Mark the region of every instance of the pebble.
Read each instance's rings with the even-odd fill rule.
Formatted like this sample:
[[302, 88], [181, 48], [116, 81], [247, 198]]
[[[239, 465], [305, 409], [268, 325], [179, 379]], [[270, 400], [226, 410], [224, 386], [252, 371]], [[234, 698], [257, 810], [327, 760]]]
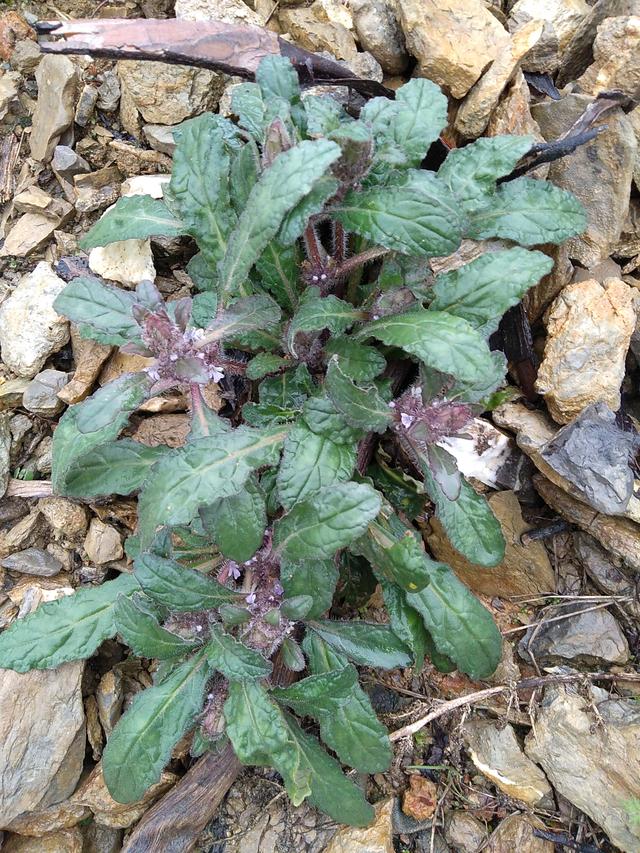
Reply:
[[63, 569], [63, 564], [55, 557], [47, 551], [33, 547], [15, 553], [3, 559], [1, 565], [7, 569], [25, 574], [48, 577], [58, 574]]
[[68, 373], [52, 369], [47, 369], [36, 375], [24, 391], [23, 400], [23, 406], [32, 413], [47, 416], [53, 416], [62, 410], [64, 403], [58, 398], [58, 392], [68, 383]]

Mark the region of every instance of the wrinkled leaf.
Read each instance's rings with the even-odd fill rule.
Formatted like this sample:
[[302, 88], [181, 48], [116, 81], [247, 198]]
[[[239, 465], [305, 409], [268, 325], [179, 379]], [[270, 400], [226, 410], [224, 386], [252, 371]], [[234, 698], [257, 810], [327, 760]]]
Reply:
[[387, 669], [410, 665], [410, 658], [407, 648], [388, 626], [376, 623], [322, 620], [308, 623], [310, 627], [330, 646], [354, 662], [362, 665]]
[[343, 371], [338, 356], [332, 356], [329, 361], [325, 382], [327, 392], [334, 405], [349, 425], [368, 431], [383, 432], [393, 423], [394, 419], [391, 409], [373, 385], [362, 387], [356, 385]]
[[239, 563], [243, 563], [250, 559], [262, 544], [267, 521], [264, 494], [253, 478], [249, 478], [244, 488], [237, 494], [220, 500], [210, 506], [201, 508], [200, 513], [205, 529], [211, 532], [217, 545], [224, 556]]
[[231, 681], [262, 678], [270, 674], [272, 667], [271, 663], [256, 651], [246, 646], [216, 625], [212, 625], [210, 629], [210, 637], [205, 650], [208, 660], [212, 667], [220, 672]]
[[135, 601], [120, 594], [115, 605], [115, 627], [122, 640], [131, 648], [135, 655], [142, 657], [168, 660], [182, 656], [194, 648], [194, 644], [164, 629], [152, 615], [146, 612], [136, 605]]
[[87, 276], [74, 278], [57, 297], [54, 302], [55, 310], [80, 326], [81, 334], [105, 344], [111, 344], [120, 346], [132, 341], [140, 341], [140, 328], [132, 316], [132, 308], [136, 301], [135, 296], [127, 291], [103, 284], [97, 279]]
[[73, 497], [86, 499], [114, 494], [127, 495], [142, 487], [148, 475], [151, 466], [166, 454], [168, 449], [166, 446], [149, 447], [130, 439], [122, 439], [100, 445], [82, 456], [81, 463], [71, 468], [65, 481], [65, 494]]
[[357, 320], [363, 316], [361, 312], [357, 312], [350, 304], [332, 295], [322, 296], [318, 287], [308, 287], [301, 300], [297, 311], [290, 323], [287, 335], [287, 344], [290, 352], [295, 356], [295, 335], [302, 332], [318, 331], [326, 328], [333, 333], [343, 332]]
[[172, 560], [144, 551], [135, 561], [135, 576], [140, 585], [149, 596], [165, 606], [177, 611], [195, 611], [215, 608], [225, 603], [236, 601], [240, 598], [239, 594], [197, 571], [187, 568]]
[[331, 606], [337, 582], [339, 577], [339, 573], [332, 558], [320, 560], [316, 559], [305, 561], [292, 562], [285, 559], [281, 560], [280, 579], [286, 598], [303, 595], [312, 597], [313, 603], [305, 617], [312, 619], [317, 618], [326, 612]]
[[79, 242], [80, 247], [86, 251], [96, 247], [105, 246], [111, 243], [132, 239], [143, 239], [153, 236], [177, 237], [186, 232], [187, 224], [175, 218], [163, 202], [146, 195], [137, 195], [120, 198], [109, 212], [108, 210]]

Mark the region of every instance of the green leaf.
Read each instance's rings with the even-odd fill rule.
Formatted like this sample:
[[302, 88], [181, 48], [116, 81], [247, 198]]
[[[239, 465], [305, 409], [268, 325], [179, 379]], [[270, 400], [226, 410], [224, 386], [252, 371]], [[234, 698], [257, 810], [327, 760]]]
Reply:
[[440, 566], [433, 574], [429, 585], [419, 592], [407, 595], [407, 600], [421, 615], [438, 651], [447, 656], [456, 663], [458, 669], [473, 678], [487, 678], [494, 672], [501, 658], [502, 646], [501, 635], [491, 615], [447, 566]]
[[448, 500], [426, 466], [422, 468], [425, 478], [425, 486], [436, 506], [436, 515], [446, 532], [453, 546], [473, 563], [487, 567], [496, 566], [504, 559], [505, 543], [500, 526], [484, 496], [477, 494], [463, 478], [459, 497], [454, 501]]
[[272, 669], [272, 664], [256, 651], [246, 646], [216, 625], [210, 625], [210, 637], [205, 650], [209, 662], [214, 669], [220, 672], [231, 681], [238, 681], [244, 679], [256, 679], [268, 676]]
[[302, 412], [303, 419], [311, 431], [321, 436], [325, 436], [335, 443], [351, 445], [363, 436], [363, 431], [349, 425], [337, 409], [330, 398], [322, 396], [310, 397], [304, 404]]
[[135, 561], [135, 577], [146, 594], [160, 603], [176, 611], [196, 611], [216, 608], [225, 603], [238, 601], [242, 596], [198, 571], [186, 568], [173, 560], [167, 559], [148, 552], [142, 552]]
[[187, 224], [175, 218], [163, 202], [146, 195], [136, 195], [119, 199], [113, 207], [107, 211], [79, 242], [80, 247], [85, 251], [112, 243], [132, 239], [143, 239], [153, 236], [175, 237], [186, 233]]
[[64, 494], [68, 477], [75, 466], [81, 464], [81, 457], [98, 446], [115, 439], [128, 422], [129, 417], [144, 401], [148, 396], [152, 382], [146, 373], [128, 373], [102, 387], [87, 400], [68, 409], [60, 420], [54, 432], [53, 450], [52, 482], [55, 493]]
[[201, 293], [195, 294], [192, 300], [192, 305], [190, 322], [192, 326], [204, 329], [215, 320], [218, 310], [218, 295], [213, 291], [206, 291]]
[[277, 233], [283, 218], [311, 189], [315, 183], [338, 157], [341, 149], [328, 140], [302, 141], [276, 157], [272, 164], [260, 177], [251, 192], [246, 207], [229, 239], [228, 249], [222, 261], [220, 272], [222, 293], [228, 298], [242, 287], [251, 268], [259, 258], [269, 242]]
[[346, 656], [338, 652], [324, 641], [320, 636], [312, 631], [307, 631], [302, 643], [303, 649], [307, 658], [310, 671], [314, 674], [343, 669], [349, 662]]
[[357, 386], [341, 368], [338, 356], [332, 356], [329, 361], [325, 382], [327, 392], [334, 405], [349, 425], [368, 431], [383, 432], [394, 422], [393, 414], [388, 405], [378, 392], [374, 385], [363, 387]]
[[430, 257], [450, 254], [456, 250], [461, 241], [462, 227], [459, 206], [446, 186], [432, 172], [411, 170], [391, 184], [357, 192], [352, 190], [333, 210], [334, 215], [345, 227], [382, 246], [410, 255]]
[[353, 336], [358, 340], [365, 340], [370, 337], [375, 337], [389, 346], [397, 346], [420, 359], [429, 367], [467, 382], [477, 382], [487, 374], [493, 375], [494, 366], [488, 346], [480, 334], [467, 321], [444, 312], [415, 309], [400, 314], [383, 317], [366, 325]]
[[231, 163], [230, 180], [230, 194], [235, 210], [239, 213], [243, 210], [247, 203], [250, 193], [258, 178], [259, 170], [259, 152], [254, 141], [249, 139], [236, 153]]
[[321, 560], [291, 562], [286, 559], [281, 559], [280, 580], [286, 597], [290, 598], [303, 595], [312, 597], [313, 604], [305, 617], [312, 619], [317, 618], [326, 612], [331, 606], [339, 575], [338, 570], [332, 557]]
[[127, 495], [142, 487], [152, 466], [169, 451], [166, 446], [149, 447], [130, 439], [123, 439], [98, 446], [82, 456], [81, 463], [70, 469], [65, 482], [65, 494], [73, 497], [87, 499], [114, 494]]
[[438, 177], [443, 180], [466, 210], [472, 210], [478, 204], [494, 193], [497, 179], [511, 173], [518, 162], [532, 147], [534, 140], [532, 136], [521, 136], [504, 135], [479, 139], [468, 145], [450, 150], [445, 161], [438, 171]]
[[346, 114], [342, 106], [335, 98], [328, 95], [306, 95], [303, 101], [304, 107], [307, 117], [307, 128], [309, 136], [326, 136], [334, 130], [338, 129], [343, 121], [351, 121], [350, 117]]
[[386, 360], [375, 348], [357, 343], [350, 337], [337, 337], [329, 340], [325, 345], [325, 353], [329, 356], [335, 355], [339, 357], [339, 363], [342, 371], [355, 382], [367, 382], [372, 380], [380, 374], [386, 367]]
[[0, 667], [20, 672], [26, 672], [32, 669], [43, 669], [54, 668], [66, 662], [90, 657], [104, 640], [115, 635], [114, 610], [118, 594], [130, 595], [140, 587], [132, 575], [122, 574], [115, 580], [104, 583], [100, 586], [80, 589], [74, 594], [42, 605], [34, 612], [14, 622], [0, 634]]
[[289, 706], [300, 716], [312, 716], [319, 722], [321, 739], [337, 754], [341, 761], [364, 773], [381, 772], [389, 768], [392, 755], [391, 747], [386, 729], [378, 720], [365, 693], [360, 686], [356, 669], [349, 664], [345, 669], [308, 677], [286, 688], [275, 689], [272, 693], [277, 700]]
[[265, 56], [260, 62], [256, 74], [256, 81], [265, 100], [278, 97], [292, 103], [300, 100], [300, 87], [297, 74], [292, 64], [287, 58], [277, 55]]
[[367, 476], [371, 478], [375, 487], [384, 493], [393, 507], [401, 511], [409, 520], [413, 520], [424, 508], [426, 498], [423, 485], [402, 470], [393, 468], [386, 464], [380, 450], [377, 455], [377, 460], [367, 468]]
[[318, 179], [316, 184], [284, 217], [278, 235], [278, 240], [285, 246], [289, 246], [299, 238], [307, 226], [311, 216], [322, 212], [328, 200], [335, 195], [340, 185], [338, 181], [332, 177], [325, 176]]
[[362, 313], [355, 310], [352, 305], [332, 295], [322, 296], [318, 287], [308, 287], [302, 297], [297, 311], [290, 323], [287, 335], [287, 343], [289, 351], [295, 356], [295, 336], [299, 333], [327, 329], [334, 334], [343, 332], [357, 320], [363, 317]]
[[193, 282], [197, 290], [204, 292], [215, 293], [217, 286], [217, 271], [207, 260], [203, 252], [199, 252], [193, 256], [186, 266], [186, 270]]
[[284, 639], [280, 648], [280, 652], [283, 665], [294, 672], [300, 672], [305, 669], [306, 663], [304, 655], [299, 645], [292, 637], [289, 636]]
[[[226, 722], [226, 731], [238, 759], [244, 764], [263, 766], [275, 765], [275, 760], [288, 746], [288, 735], [282, 712], [270, 699], [264, 688], [255, 681], [234, 681], [229, 684], [229, 695], [224, 705], [224, 714]], [[298, 804], [308, 795], [309, 789], [298, 799]]]
[[376, 623], [323, 620], [308, 623], [309, 627], [334, 649], [356, 663], [362, 665], [385, 669], [391, 669], [410, 665], [410, 658], [407, 648], [389, 626]]
[[80, 326], [81, 334], [105, 344], [111, 344], [120, 346], [132, 341], [140, 341], [140, 328], [132, 316], [132, 308], [136, 301], [134, 294], [121, 289], [103, 284], [98, 280], [89, 276], [74, 278], [57, 297], [54, 302], [55, 310]]
[[137, 694], [132, 703], [109, 737], [102, 759], [105, 785], [116, 802], [128, 803], [140, 800], [151, 785], [158, 781], [175, 745], [189, 728], [201, 709], [210, 672], [203, 651], [177, 666], [162, 682]]
[[152, 468], [138, 503], [140, 533], [143, 544], [150, 542], [158, 526], [164, 524], [189, 524], [202, 506], [210, 504], [218, 499], [232, 496], [241, 490], [252, 471], [263, 466], [276, 464], [287, 430], [283, 429], [264, 432], [247, 427], [240, 427], [232, 432], [195, 440], [164, 457]]
[[330, 557], [339, 549], [346, 546], [363, 533], [369, 523], [380, 510], [380, 497], [369, 485], [352, 483], [340, 483], [323, 490], [296, 504], [291, 511], [274, 524], [274, 545], [279, 553], [294, 561]]
[[173, 157], [173, 167], [171, 181], [167, 190], [167, 198], [177, 206], [184, 222], [184, 232], [194, 237], [209, 268], [214, 271], [225, 252], [229, 235], [237, 219], [230, 202], [229, 187], [230, 158], [223, 131], [216, 116], [206, 113], [182, 124], [174, 134], [177, 144]]
[[349, 480], [355, 467], [356, 459], [356, 447], [352, 445], [334, 443], [329, 437], [312, 432], [303, 421], [299, 421], [290, 431], [285, 441], [283, 454], [277, 478], [279, 500], [285, 509], [289, 509], [297, 502], [333, 484]]
[[548, 182], [524, 177], [502, 184], [484, 207], [475, 211], [470, 218], [468, 236], [479, 239], [499, 237], [516, 241], [526, 246], [548, 243], [561, 243], [570, 237], [580, 234], [586, 229], [587, 221], [583, 207], [576, 197]]
[[[274, 103], [268, 113], [259, 85], [255, 83], [242, 83], [233, 87], [231, 95], [231, 107], [233, 114], [237, 116], [239, 126], [245, 129], [258, 142], [262, 144], [266, 128], [271, 120], [271, 116], [277, 114], [277, 107]], [[288, 107], [287, 103], [279, 98], [276, 105]]]
[[435, 298], [430, 305], [430, 310], [445, 311], [466, 320], [484, 336], [488, 336], [496, 330], [504, 313], [522, 299], [527, 290], [549, 272], [553, 266], [553, 260], [541, 252], [524, 250], [518, 246], [507, 250], [484, 254], [470, 263], [439, 276], [434, 287]]
[[222, 499], [211, 505], [200, 509], [200, 514], [205, 530], [210, 531], [222, 554], [226, 557], [239, 563], [243, 563], [250, 559], [262, 544], [267, 521], [265, 498], [263, 493], [254, 478], [250, 477], [242, 490], [235, 495]]
[[414, 656], [414, 667], [418, 673], [422, 668], [429, 638], [420, 614], [408, 604], [405, 592], [393, 583], [382, 578], [378, 578], [382, 591], [385, 605], [390, 621], [390, 625], [393, 631], [412, 652]]
[[282, 369], [290, 366], [290, 361], [280, 356], [270, 353], [257, 353], [247, 365], [245, 376], [251, 380], [259, 380], [271, 373], [279, 372]]
[[312, 596], [307, 594], [301, 594], [288, 598], [284, 598], [280, 606], [280, 611], [283, 617], [292, 621], [298, 621], [302, 619], [310, 613], [314, 606], [314, 600]]
[[261, 294], [240, 299], [218, 314], [215, 320], [208, 325], [200, 344], [213, 342], [258, 329], [265, 329], [272, 328], [277, 325], [280, 318], [280, 310], [276, 303], [267, 295]]
[[269, 243], [256, 263], [256, 269], [263, 285], [274, 297], [278, 303], [288, 312], [294, 311], [299, 299], [298, 286], [300, 258], [300, 252], [297, 245], [284, 246], [275, 239]]
[[360, 118], [372, 127], [376, 144], [376, 160], [399, 165], [419, 166], [430, 146], [438, 137], [447, 122], [447, 99], [436, 84], [421, 78], [415, 78], [399, 88], [394, 101], [381, 97], [372, 99], [365, 104]]
[[449, 673], [457, 669], [455, 662], [446, 655], [438, 651], [430, 634], [426, 631], [426, 639], [425, 654], [436, 669], [440, 672]]
[[162, 660], [168, 660], [185, 655], [194, 648], [194, 644], [162, 628], [154, 617], [136, 605], [135, 601], [120, 594], [116, 602], [114, 615], [116, 629], [121, 638], [133, 651], [137, 656]]

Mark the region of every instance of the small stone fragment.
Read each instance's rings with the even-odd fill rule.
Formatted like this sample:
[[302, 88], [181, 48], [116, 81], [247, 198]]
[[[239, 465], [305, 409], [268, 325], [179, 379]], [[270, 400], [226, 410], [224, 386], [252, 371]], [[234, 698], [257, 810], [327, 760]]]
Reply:
[[123, 197], [138, 195], [149, 195], [154, 199], [163, 199], [165, 189], [170, 181], [170, 176], [165, 174], [150, 174], [130, 177], [122, 183], [121, 193]]
[[35, 75], [38, 86], [38, 98], [34, 114], [30, 142], [31, 155], [36, 161], [49, 162], [60, 137], [73, 123], [78, 77], [77, 71], [72, 61], [67, 56], [50, 54], [44, 56], [39, 65]]
[[17, 376], [32, 378], [42, 367], [47, 358], [66, 344], [69, 339], [69, 323], [54, 311], [53, 302], [60, 292], [66, 287], [66, 283], [53, 272], [51, 265], [41, 261], [32, 272], [23, 277], [11, 295], [0, 307], [0, 342], [3, 360]]
[[94, 820], [82, 827], [84, 840], [83, 853], [120, 853], [123, 848], [122, 840], [123, 838], [123, 830], [103, 825]]
[[[91, 391], [102, 366], [112, 352], [112, 347], [83, 337], [79, 332], [77, 326], [71, 324], [71, 338], [74, 360], [76, 368], [71, 381], [59, 392], [58, 396], [64, 403], [73, 404], [80, 402], [88, 396]], [[0, 386], [0, 396], [2, 392], [2, 386]]]
[[12, 438], [10, 428], [10, 417], [9, 413], [4, 412], [0, 414], [0, 498], [5, 495], [11, 475], [11, 450]]
[[297, 44], [307, 50], [314, 52], [328, 51], [339, 60], [351, 60], [357, 55], [357, 49], [354, 38], [348, 29], [339, 23], [327, 21], [324, 17], [319, 4], [315, 3], [308, 7], [290, 7], [279, 10], [278, 19], [284, 30], [290, 34]]
[[35, 545], [46, 527], [44, 520], [39, 511], [36, 510], [31, 512], [8, 530], [0, 531], [0, 557], [4, 557], [15, 552]]
[[543, 822], [533, 815], [515, 813], [502, 820], [491, 836], [486, 848], [487, 853], [525, 853], [554, 853], [555, 845], [547, 840], [541, 839], [534, 835], [534, 829], [544, 830], [546, 828]]
[[116, 71], [109, 70], [104, 73], [101, 84], [98, 88], [98, 92], [97, 109], [107, 112], [111, 112], [116, 110], [120, 100], [121, 92], [120, 83]]
[[73, 211], [72, 205], [60, 198], [54, 198], [36, 186], [32, 186], [16, 194], [14, 198], [14, 206], [16, 211], [23, 213], [30, 213], [45, 214], [53, 218], [58, 218], [60, 222], [66, 220]]
[[350, 0], [349, 6], [353, 15], [353, 22], [358, 39], [363, 49], [370, 52], [378, 61], [386, 73], [392, 75], [401, 74], [407, 67], [409, 58], [406, 48], [405, 39], [399, 24], [397, 16], [392, 4], [386, 0]]
[[442, 87], [455, 98], [463, 98], [488, 66], [509, 43], [509, 35], [481, 0], [402, 0], [398, 7], [401, 25], [405, 35], [408, 51], [418, 60], [417, 75], [428, 78]]
[[190, 418], [185, 414], [161, 414], [142, 419], [131, 435], [134, 440], [151, 447], [166, 445], [170, 447], [178, 447], [184, 444], [190, 430]]
[[50, 553], [39, 548], [29, 548], [13, 554], [3, 559], [1, 565], [9, 570], [26, 574], [40, 576], [53, 576], [59, 573], [63, 567], [61, 562]]
[[469, 748], [472, 759], [477, 768], [501, 790], [509, 796], [533, 806], [540, 805], [544, 808], [553, 808], [552, 790], [544, 774], [524, 753], [511, 725], [500, 726], [491, 720], [471, 719], [464, 725], [463, 736]]
[[55, 533], [68, 540], [78, 542], [86, 534], [88, 523], [86, 509], [80, 504], [63, 497], [49, 497], [41, 500], [38, 505], [40, 511]]
[[625, 372], [625, 360], [636, 321], [632, 288], [619, 279], [607, 279], [602, 284], [594, 280], [567, 286], [552, 305], [547, 316], [547, 337], [543, 359], [536, 382], [536, 390], [543, 395], [552, 416], [558, 423], [568, 423], [590, 404], [602, 401], [616, 412], [620, 405], [620, 386]]
[[105, 733], [108, 738], [121, 716], [124, 697], [122, 674], [118, 668], [109, 671], [102, 676], [98, 685], [95, 696], [97, 705], [100, 722]]
[[633, 809], [628, 806], [640, 800], [640, 712], [637, 703], [609, 696], [607, 691], [593, 687], [586, 697], [583, 689], [567, 685], [548, 687], [536, 714], [536, 723], [527, 737], [525, 748], [528, 755], [542, 766], [555, 789], [604, 829], [613, 845], [626, 853], [636, 853], [640, 847], [640, 828]]
[[12, 226], [0, 251], [0, 257], [24, 257], [43, 248], [48, 244], [61, 223], [61, 219], [43, 214], [24, 214]]
[[84, 214], [104, 209], [118, 200], [120, 184], [123, 177], [116, 166], [107, 166], [95, 172], [84, 174], [75, 175], [73, 181], [76, 199], [75, 206], [78, 213]]
[[12, 834], [3, 845], [3, 853], [83, 853], [83, 836], [79, 828], [64, 829], [35, 838], [31, 838]]
[[484, 845], [487, 839], [487, 832], [485, 826], [477, 818], [465, 811], [455, 810], [449, 814], [446, 826], [445, 839], [455, 850], [461, 853], [478, 853]]
[[22, 39], [16, 43], [15, 47], [11, 56], [10, 64], [13, 69], [21, 74], [28, 75], [32, 74], [37, 68], [42, 58], [42, 54], [38, 44], [34, 41], [30, 39]]
[[376, 814], [374, 822], [369, 826], [364, 828], [352, 827], [345, 827], [337, 832], [322, 853], [394, 853], [394, 848], [392, 840], [392, 833], [391, 816], [393, 808], [393, 798], [376, 805]]
[[637, 59], [640, 54], [640, 15], [611, 17], [606, 19], [599, 25], [596, 38], [593, 45], [594, 62], [579, 79], [578, 84], [581, 90], [594, 95], [613, 90], [620, 91], [631, 97], [636, 97], [640, 87], [640, 64]]
[[172, 161], [168, 156], [157, 151], [137, 146], [119, 139], [113, 139], [108, 145], [109, 150], [113, 155], [116, 164], [122, 174], [129, 177], [142, 176], [162, 172], [167, 174], [171, 172]]
[[64, 405], [57, 395], [68, 382], [68, 373], [50, 368], [36, 375], [25, 390], [23, 397], [23, 405], [28, 411], [45, 416], [52, 416], [61, 411]]
[[586, 18], [590, 11], [590, 7], [586, 0], [519, 0], [510, 9], [508, 25], [510, 32], [533, 19], [544, 19], [545, 26], [540, 40], [522, 61], [522, 68], [526, 71], [551, 74], [558, 69], [563, 54], [578, 25]]
[[22, 397], [24, 392], [30, 381], [26, 379], [13, 379], [0, 383], [0, 411], [17, 408], [22, 404]]
[[241, 24], [257, 26], [262, 26], [263, 21], [249, 5], [240, 0], [175, 0], [175, 16], [178, 20], [205, 21], [219, 20], [229, 24]]
[[632, 613], [636, 619], [640, 618], [640, 604], [634, 600], [635, 592], [635, 581], [633, 575], [625, 566], [622, 560], [617, 559], [610, 554], [591, 536], [587, 532], [578, 531], [573, 534], [575, 551], [581, 565], [589, 578], [603, 594], [632, 599], [623, 606]]
[[74, 117], [75, 123], [82, 127], [86, 127], [93, 115], [98, 98], [98, 90], [93, 86], [87, 84], [83, 88], [76, 107]]
[[72, 182], [74, 176], [80, 174], [85, 174], [90, 172], [91, 168], [88, 162], [78, 154], [70, 146], [58, 145], [54, 150], [51, 166], [56, 175], [68, 182]]
[[151, 251], [149, 239], [131, 239], [111, 243], [106, 246], [91, 249], [89, 256], [89, 266], [92, 271], [103, 278], [133, 287], [144, 281], [153, 281], [156, 276], [156, 272]]
[[84, 543], [84, 548], [90, 561], [98, 565], [120, 559], [124, 554], [120, 534], [112, 527], [105, 524], [97, 518], [92, 518]]
[[16, 101], [19, 89], [19, 75], [16, 73], [2, 71], [0, 68], [0, 120], [4, 119]]
[[176, 147], [173, 134], [175, 127], [173, 126], [154, 124], [145, 124], [142, 129], [144, 136], [151, 147], [155, 150], [168, 155], [173, 155]]
[[412, 774], [409, 778], [409, 788], [403, 793], [402, 811], [407, 815], [418, 821], [424, 821], [432, 818], [435, 812], [437, 804], [437, 787], [433, 781], [426, 777], [418, 774]]
[[15, 46], [18, 41], [24, 39], [35, 39], [35, 33], [21, 14], [14, 10], [9, 10], [0, 15], [0, 62], [6, 62], [10, 60]]
[[75, 826], [81, 821], [92, 815], [87, 807], [72, 803], [69, 799], [46, 808], [27, 812], [17, 817], [6, 825], [6, 829], [21, 836], [28, 836], [39, 838], [62, 829], [66, 829]]

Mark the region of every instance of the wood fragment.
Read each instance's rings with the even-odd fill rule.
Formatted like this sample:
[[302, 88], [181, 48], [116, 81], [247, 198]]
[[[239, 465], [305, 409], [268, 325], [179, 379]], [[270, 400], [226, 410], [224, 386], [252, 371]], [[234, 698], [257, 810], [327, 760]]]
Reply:
[[4, 204], [12, 199], [15, 188], [15, 171], [18, 157], [21, 145], [21, 139], [17, 138], [13, 133], [9, 133], [0, 144], [0, 204]]

